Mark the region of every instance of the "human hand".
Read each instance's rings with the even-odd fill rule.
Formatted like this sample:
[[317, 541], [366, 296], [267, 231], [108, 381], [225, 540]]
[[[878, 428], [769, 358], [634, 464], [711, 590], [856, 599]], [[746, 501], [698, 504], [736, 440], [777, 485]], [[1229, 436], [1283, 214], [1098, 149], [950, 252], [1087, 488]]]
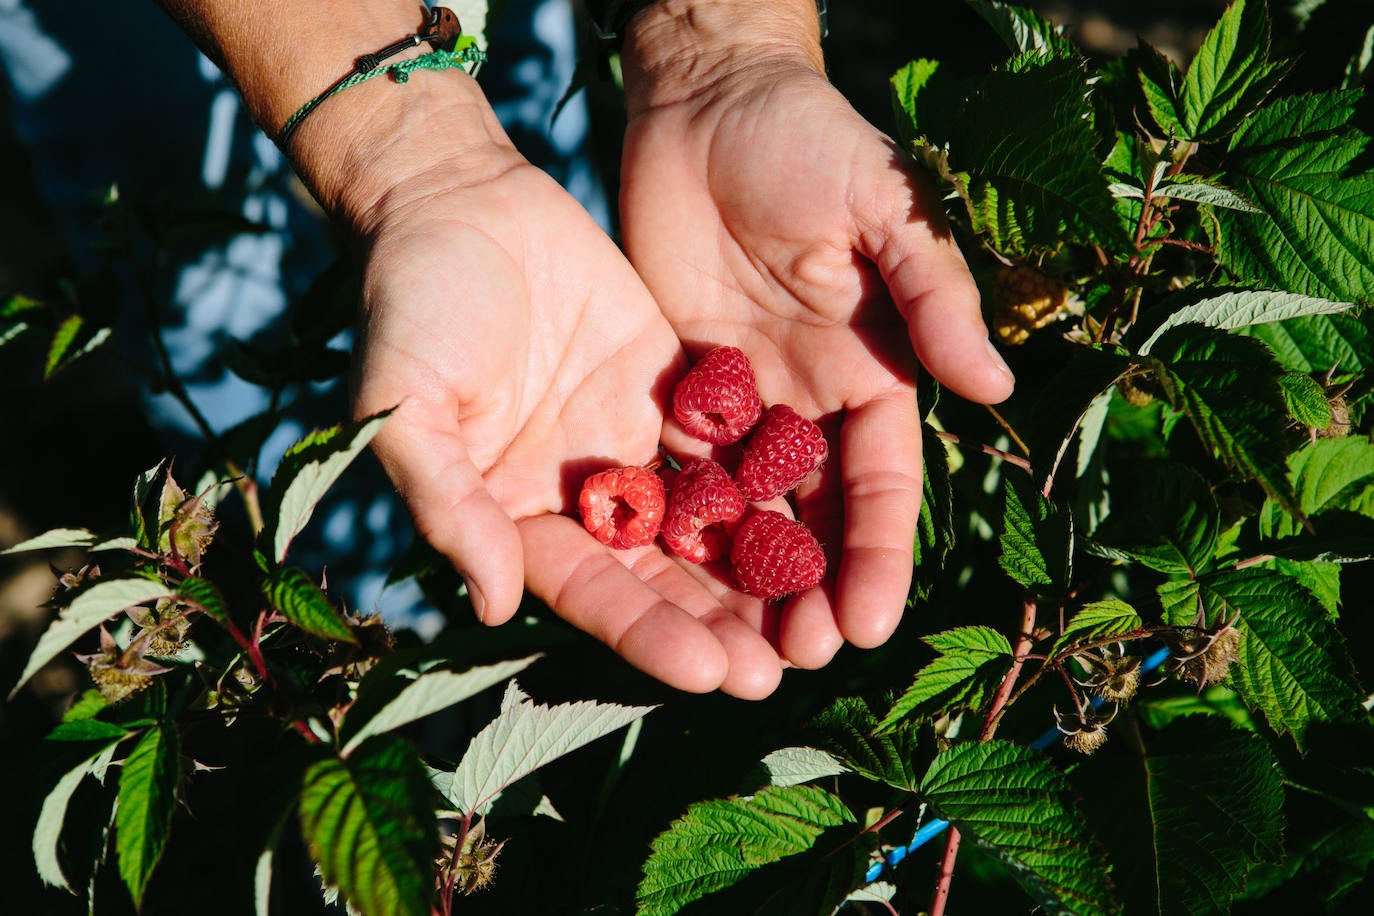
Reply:
[[812, 0], [779, 0], [764, 6], [721, 0], [671, 0], [653, 5], [633, 20], [623, 58], [629, 115], [622, 167], [621, 212], [626, 252], [690, 352], [730, 343], [751, 356], [765, 403], [786, 403], [821, 422], [834, 451], [828, 467], [798, 492], [798, 513], [840, 558], [833, 588], [812, 590], [791, 600], [777, 627], [782, 656], [802, 668], [823, 665], [844, 641], [874, 647], [892, 635], [907, 600], [921, 490], [920, 433], [914, 383], [918, 359], [941, 383], [970, 400], [995, 403], [1010, 395], [1014, 379], [988, 342], [975, 285], [944, 225], [938, 199], [894, 144], [859, 116], [822, 76]]
[[460, 164], [427, 159], [416, 175], [393, 168], [395, 180], [361, 223], [366, 253], [360, 337], [357, 345], [355, 412], [362, 416], [396, 405], [397, 410], [373, 442], [375, 451], [411, 511], [420, 534], [464, 572], [477, 612], [491, 625], [509, 619], [519, 604], [522, 581], [566, 620], [609, 644], [632, 664], [673, 686], [694, 691], [717, 689], [751, 698], [775, 688], [782, 666], [771, 645], [722, 604], [750, 600], [691, 575], [656, 546], [611, 552], [568, 516], [585, 475], [610, 465], [642, 465], [655, 458], [671, 384], [686, 369], [676, 337], [623, 255], [568, 193], [501, 143], [476, 170], [471, 149]]

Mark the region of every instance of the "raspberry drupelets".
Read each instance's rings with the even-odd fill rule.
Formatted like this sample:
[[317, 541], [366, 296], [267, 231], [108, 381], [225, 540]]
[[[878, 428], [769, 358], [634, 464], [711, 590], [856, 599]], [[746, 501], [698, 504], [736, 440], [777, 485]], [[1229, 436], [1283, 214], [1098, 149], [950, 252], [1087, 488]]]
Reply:
[[789, 493], [814, 472], [827, 458], [827, 443], [819, 427], [787, 405], [775, 405], [764, 412], [751, 365], [742, 351], [732, 347], [719, 347], [707, 353], [678, 384], [673, 396], [675, 417], [698, 439], [717, 445], [729, 445], [748, 436], [735, 475], [712, 459], [689, 460], [669, 483], [666, 501], [664, 483], [651, 468], [616, 468], [588, 477], [578, 503], [586, 529], [611, 548], [643, 547], [660, 534], [667, 550], [693, 563], [705, 563], [729, 557], [740, 590], [769, 602], [816, 586], [825, 575], [826, 556], [806, 524], [775, 511], [757, 510], [746, 517], [747, 501], [763, 502]]
[[579, 508], [584, 527], [601, 542], [615, 549], [624, 549], [646, 545], [652, 542], [659, 532], [665, 509], [666, 493], [663, 482], [652, 469], [640, 467], [619, 467], [595, 474], [585, 480], [579, 499]]
[[746, 593], [765, 600], [774, 600], [813, 587], [821, 581], [826, 569], [826, 560], [820, 545], [805, 524], [790, 519], [778, 512], [767, 510], [751, 514], [737, 532], [731, 552], [731, 560], [737, 580]]
[[696, 438], [717, 445], [729, 445], [741, 439], [758, 420], [762, 410], [753, 370], [746, 356], [737, 347], [721, 346], [713, 349], [694, 365], [676, 387], [673, 402], [675, 418]]
[[686, 464], [673, 482], [661, 531], [664, 542], [673, 553], [693, 563], [702, 563], [718, 559], [728, 554], [730, 548], [729, 537], [723, 526], [739, 519], [745, 511], [745, 501], [728, 472], [718, 463], [709, 459], [697, 459]]
[[752, 501], [765, 501], [791, 491], [815, 471], [825, 460], [828, 450], [824, 435], [816, 424], [785, 405], [775, 405], [769, 408], [747, 442], [735, 478], [743, 496]]

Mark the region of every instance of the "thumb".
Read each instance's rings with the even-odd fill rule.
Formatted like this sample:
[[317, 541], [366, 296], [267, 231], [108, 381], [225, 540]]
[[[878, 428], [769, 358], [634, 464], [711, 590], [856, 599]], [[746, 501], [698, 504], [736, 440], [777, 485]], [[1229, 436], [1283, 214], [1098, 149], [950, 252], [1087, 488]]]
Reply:
[[902, 154], [892, 149], [886, 162], [869, 169], [873, 186], [868, 194], [855, 194], [852, 199], [876, 202], [877, 214], [856, 219], [862, 253], [876, 265], [897, 307], [907, 323], [910, 339], [917, 357], [934, 378], [960, 396], [979, 403], [997, 403], [1010, 396], [1016, 380], [991, 343], [981, 314], [979, 292], [963, 257], [948, 230], [937, 195], [923, 176], [893, 158]]
[[464, 578], [478, 619], [490, 625], [501, 624], [514, 615], [522, 598], [524, 573], [523, 550], [515, 523], [491, 495], [456, 431], [430, 429], [414, 420], [415, 411], [407, 411], [404, 403], [373, 441], [373, 449], [411, 513], [418, 534], [452, 563]]

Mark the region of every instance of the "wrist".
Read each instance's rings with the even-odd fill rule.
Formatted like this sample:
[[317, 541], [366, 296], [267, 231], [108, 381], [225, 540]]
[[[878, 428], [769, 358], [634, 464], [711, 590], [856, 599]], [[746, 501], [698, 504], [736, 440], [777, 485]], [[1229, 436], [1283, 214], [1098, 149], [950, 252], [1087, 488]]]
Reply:
[[628, 23], [622, 57], [627, 103], [631, 116], [651, 108], [682, 101], [722, 84], [747, 69], [767, 68], [788, 69], [801, 68], [824, 75], [820, 25], [814, 0], [660, 0], [637, 13]]
[[521, 161], [476, 81], [461, 70], [419, 73], [402, 86], [385, 77], [358, 84], [328, 99], [296, 130], [286, 151], [300, 177], [328, 214], [359, 236], [366, 237], [385, 214], [437, 192], [480, 183]]

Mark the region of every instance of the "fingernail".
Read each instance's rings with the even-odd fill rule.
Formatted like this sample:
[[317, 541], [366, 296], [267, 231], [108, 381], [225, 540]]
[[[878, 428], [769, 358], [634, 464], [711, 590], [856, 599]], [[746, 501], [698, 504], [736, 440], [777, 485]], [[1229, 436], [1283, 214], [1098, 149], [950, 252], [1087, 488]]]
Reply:
[[994, 345], [990, 339], [985, 339], [985, 346], [991, 360], [996, 367], [1009, 378], [1014, 380], [1014, 374]]
[[464, 579], [468, 597], [472, 605], [475, 614], [479, 622], [483, 622], [485, 609], [485, 601], [480, 591], [475, 586], [474, 582], [469, 578]]

